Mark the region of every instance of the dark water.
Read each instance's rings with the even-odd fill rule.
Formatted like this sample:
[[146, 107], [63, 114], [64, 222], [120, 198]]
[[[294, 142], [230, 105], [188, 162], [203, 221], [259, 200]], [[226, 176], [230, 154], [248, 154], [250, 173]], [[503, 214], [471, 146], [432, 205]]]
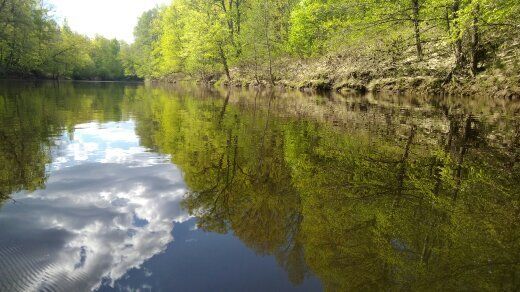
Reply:
[[133, 84], [101, 83], [37, 83], [1, 82], [0, 95], [0, 291], [364, 291], [383, 290], [480, 291], [520, 291], [520, 102], [484, 99], [369, 96], [315, 96], [298, 93], [249, 92], [241, 91], [226, 92], [190, 87], [163, 88]]

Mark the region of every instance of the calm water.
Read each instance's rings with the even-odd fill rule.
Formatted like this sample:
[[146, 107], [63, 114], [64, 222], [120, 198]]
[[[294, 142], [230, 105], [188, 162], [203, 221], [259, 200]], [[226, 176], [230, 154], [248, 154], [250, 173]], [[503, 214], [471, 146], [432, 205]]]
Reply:
[[435, 291], [520, 290], [520, 102], [498, 100], [371, 96], [313, 96], [300, 93], [226, 92], [190, 87], [161, 88], [136, 84], [98, 83], [40, 83], [0, 82], [0, 291], [292, 291], [431, 290]]

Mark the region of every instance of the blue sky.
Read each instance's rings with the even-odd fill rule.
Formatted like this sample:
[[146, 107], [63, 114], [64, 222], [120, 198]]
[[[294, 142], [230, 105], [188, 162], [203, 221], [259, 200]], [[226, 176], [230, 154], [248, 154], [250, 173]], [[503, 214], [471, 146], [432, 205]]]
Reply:
[[67, 19], [70, 27], [77, 32], [93, 37], [98, 34], [110, 38], [115, 38], [129, 42], [133, 42], [133, 29], [137, 22], [139, 16], [144, 12], [158, 5], [171, 3], [171, 0], [46, 0], [54, 9], [55, 16], [60, 20]]

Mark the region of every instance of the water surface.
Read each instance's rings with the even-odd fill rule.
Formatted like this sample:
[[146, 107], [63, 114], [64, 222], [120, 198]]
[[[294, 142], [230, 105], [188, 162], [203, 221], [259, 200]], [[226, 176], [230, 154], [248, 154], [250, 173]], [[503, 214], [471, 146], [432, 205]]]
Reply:
[[165, 87], [117, 83], [43, 83], [1, 82], [0, 91], [0, 291], [317, 291], [398, 290], [493, 290], [516, 291], [520, 289], [520, 103], [512, 101], [468, 98], [401, 96], [361, 96], [311, 95], [295, 92], [271, 92], [225, 91], [187, 86]]

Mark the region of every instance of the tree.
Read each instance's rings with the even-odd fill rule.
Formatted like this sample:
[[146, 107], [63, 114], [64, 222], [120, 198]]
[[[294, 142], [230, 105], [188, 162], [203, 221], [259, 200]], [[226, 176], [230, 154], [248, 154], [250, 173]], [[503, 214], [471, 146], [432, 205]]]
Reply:
[[109, 40], [105, 38], [97, 36], [93, 41], [92, 46], [91, 56], [94, 66], [94, 76], [103, 80], [115, 80], [120, 79], [124, 77], [124, 69], [122, 65], [121, 60], [119, 57], [120, 51], [120, 43], [115, 39]]
[[159, 9], [156, 8], [146, 12], [140, 17], [137, 25], [134, 30], [135, 41], [133, 45], [136, 53], [136, 62], [134, 66], [138, 76], [145, 77], [153, 76], [156, 60], [154, 51], [154, 47], [159, 37], [158, 31], [156, 25], [159, 15]]
[[[84, 36], [73, 32], [68, 26], [67, 22], [60, 26], [54, 20], [50, 13], [51, 9], [46, 6], [44, 1], [30, 0], [1, 0], [0, 5], [0, 75], [7, 75], [34, 76], [48, 78], [105, 79], [121, 79], [124, 74], [120, 60], [120, 45], [118, 40], [112, 40], [110, 45], [103, 45], [102, 37], [91, 40]], [[104, 49], [105, 53], [101, 53]]]

